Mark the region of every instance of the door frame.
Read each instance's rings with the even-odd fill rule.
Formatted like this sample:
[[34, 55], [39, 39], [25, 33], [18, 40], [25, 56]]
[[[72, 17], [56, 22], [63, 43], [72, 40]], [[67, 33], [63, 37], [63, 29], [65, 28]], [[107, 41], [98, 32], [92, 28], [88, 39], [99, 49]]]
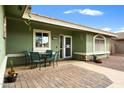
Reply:
[[[63, 54], [61, 55], [63, 55], [62, 59], [71, 58], [72, 58], [72, 36], [70, 35], [65, 35], [62, 34], [58, 37], [60, 38], [60, 36], [63, 36], [63, 47], [62, 51], [63, 49]], [[70, 56], [66, 57], [66, 53], [65, 42], [65, 38], [68, 37], [71, 39], [71, 45], [70, 49], [71, 47], [71, 52]], [[59, 45], [61, 42], [59, 39]]]

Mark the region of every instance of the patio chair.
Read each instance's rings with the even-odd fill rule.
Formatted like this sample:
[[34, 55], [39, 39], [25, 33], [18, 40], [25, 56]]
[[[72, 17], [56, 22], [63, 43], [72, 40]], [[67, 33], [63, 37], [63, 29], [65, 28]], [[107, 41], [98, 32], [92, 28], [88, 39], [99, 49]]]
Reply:
[[30, 65], [31, 61], [30, 53], [27, 51], [22, 52], [24, 53], [25, 57], [26, 60], [25, 65], [26, 66]]
[[48, 53], [48, 57], [51, 57], [53, 52], [53, 50], [46, 50], [46, 53]]
[[41, 64], [44, 63], [44, 59], [42, 58], [38, 52], [30, 52], [31, 60], [31, 68], [33, 68], [33, 64], [35, 67], [35, 64], [37, 68], [38, 63], [40, 65], [39, 68], [41, 68]]
[[53, 62], [53, 68], [56, 61], [57, 67], [58, 65], [59, 53], [59, 51], [56, 51], [54, 55], [53, 53], [52, 56], [47, 58], [48, 63], [49, 62]]

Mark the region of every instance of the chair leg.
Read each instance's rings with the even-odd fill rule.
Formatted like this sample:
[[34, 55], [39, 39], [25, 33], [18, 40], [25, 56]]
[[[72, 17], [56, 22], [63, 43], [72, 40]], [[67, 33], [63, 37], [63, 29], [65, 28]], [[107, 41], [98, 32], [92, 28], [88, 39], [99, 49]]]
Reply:
[[53, 62], [53, 69], [54, 67], [54, 60]]
[[26, 61], [25, 66], [27, 66], [27, 58]]
[[56, 61], [56, 65], [58, 66], [58, 61]]
[[39, 70], [41, 70], [41, 64], [43, 63], [40, 63], [39, 66]]
[[31, 62], [31, 69], [33, 69], [33, 64]]
[[37, 68], [37, 64], [36, 62], [36, 66]]
[[49, 61], [49, 65], [51, 65], [51, 61]]

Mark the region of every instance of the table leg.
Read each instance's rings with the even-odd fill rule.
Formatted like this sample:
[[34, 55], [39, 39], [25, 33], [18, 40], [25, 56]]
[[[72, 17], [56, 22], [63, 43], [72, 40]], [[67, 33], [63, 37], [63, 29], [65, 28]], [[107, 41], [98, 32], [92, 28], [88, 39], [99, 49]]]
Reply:
[[47, 61], [46, 63], [47, 59], [46, 57], [44, 60], [45, 61], [44, 66], [45, 68], [46, 66]]

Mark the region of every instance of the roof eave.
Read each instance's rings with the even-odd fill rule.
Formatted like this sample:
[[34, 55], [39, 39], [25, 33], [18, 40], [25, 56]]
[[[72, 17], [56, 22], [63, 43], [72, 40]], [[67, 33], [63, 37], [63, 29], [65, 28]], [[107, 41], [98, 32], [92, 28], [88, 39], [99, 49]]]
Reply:
[[113, 37], [117, 37], [117, 35], [111, 32], [109, 32], [97, 29], [89, 27], [88, 27], [81, 25], [68, 22], [61, 20], [51, 18], [44, 16], [43, 16], [36, 14], [30, 13], [30, 17], [29, 18], [29, 13], [25, 13], [27, 12], [25, 10], [23, 17], [23, 18], [32, 20], [40, 22], [44, 22], [45, 23], [57, 25], [71, 28], [75, 29], [84, 30], [88, 32], [96, 33], [101, 34], [102, 34]]

